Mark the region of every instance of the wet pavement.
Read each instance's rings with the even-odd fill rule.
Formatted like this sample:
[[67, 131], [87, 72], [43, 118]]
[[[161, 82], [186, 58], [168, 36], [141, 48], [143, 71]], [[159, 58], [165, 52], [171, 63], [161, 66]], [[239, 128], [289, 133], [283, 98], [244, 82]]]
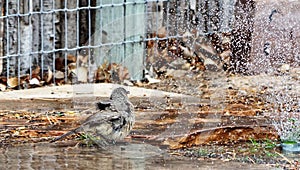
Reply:
[[[250, 137], [255, 138], [276, 137], [266, 124], [267, 120], [262, 114], [260, 105], [256, 103], [256, 99], [245, 105], [235, 102], [225, 105], [220, 102], [213, 103], [209, 100], [192, 96], [147, 89], [131, 88], [131, 94], [130, 99], [135, 106], [136, 123], [132, 132], [126, 140], [126, 144], [119, 144], [103, 150], [94, 147], [78, 146], [75, 135], [64, 141], [51, 144], [48, 142], [55, 136], [60, 135], [77, 126], [84, 117], [84, 112], [93, 110], [96, 101], [107, 98], [112, 87], [99, 84], [91, 94], [77, 91], [74, 94], [74, 87], [63, 87], [39, 88], [32, 91], [22, 90], [1, 94], [8, 97], [0, 100], [1, 109], [0, 114], [1, 144], [0, 169], [242, 169], [274, 169], [274, 165], [237, 162], [225, 159], [198, 157], [190, 157], [174, 154], [170, 148], [181, 148], [203, 144], [213, 141], [224, 142], [246, 140]], [[244, 96], [231, 101], [236, 101]], [[230, 95], [231, 91], [225, 94]], [[213, 147], [218, 148], [218, 144]], [[107, 89], [99, 87], [107, 87]]]
[[78, 169], [100, 169], [111, 170], [115, 169], [138, 170], [163, 170], [172, 169], [176, 170], [189, 169], [189, 170], [210, 169], [270, 169], [271, 167], [264, 165], [247, 164], [235, 162], [226, 162], [218, 160], [207, 160], [191, 159], [169, 155], [166, 151], [158, 148], [158, 147], [147, 144], [127, 144], [112, 146], [106, 150], [102, 150], [94, 147], [68, 146], [69, 147], [54, 144], [44, 143], [38, 143], [36, 144], [27, 144], [4, 148], [0, 148], [2, 154], [0, 156], [0, 169]]

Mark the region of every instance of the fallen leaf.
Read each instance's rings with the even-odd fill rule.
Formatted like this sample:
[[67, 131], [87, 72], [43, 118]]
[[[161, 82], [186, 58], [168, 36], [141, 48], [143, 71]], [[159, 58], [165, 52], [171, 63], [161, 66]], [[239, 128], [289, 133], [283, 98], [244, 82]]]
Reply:
[[7, 84], [7, 78], [5, 76], [1, 76], [0, 79], [0, 83]]
[[67, 65], [71, 63], [76, 63], [76, 57], [74, 55], [70, 54], [68, 54], [67, 57]]
[[5, 91], [6, 89], [6, 85], [2, 84], [0, 84], [0, 91]]
[[39, 68], [41, 67], [37, 65], [33, 65], [32, 68], [32, 76], [39, 76], [41, 68]]
[[63, 65], [65, 65], [64, 60], [62, 57], [59, 57], [55, 59], [55, 70], [64, 71], [65, 70], [65, 66]]
[[125, 82], [123, 81], [126, 80], [130, 78], [129, 73], [129, 69], [128, 71], [127, 67], [120, 65], [119, 65], [118, 69], [117, 72], [118, 70], [118, 75], [121, 82]]
[[79, 66], [87, 66], [88, 64], [88, 55], [84, 56], [82, 55], [78, 55]]
[[65, 76], [63, 72], [61, 71], [56, 71], [55, 74], [55, 79], [64, 79], [64, 75]]
[[47, 84], [50, 83], [51, 79], [52, 81], [53, 73], [50, 67], [48, 65], [48, 72], [44, 75], [44, 79]]
[[3, 58], [0, 58], [0, 76], [2, 74], [3, 70]]
[[32, 78], [34, 79], [29, 80], [29, 85], [32, 85], [30, 86], [35, 85], [40, 86], [40, 81], [36, 78]]
[[157, 32], [157, 36], [158, 38], [162, 38], [166, 37], [167, 33], [166, 27], [161, 27], [159, 28], [158, 28]]
[[109, 83], [111, 80], [111, 75], [109, 66], [107, 61], [103, 61], [105, 62], [100, 66], [98, 68], [96, 72], [95, 73], [95, 82], [98, 83], [104, 82]]
[[11, 88], [16, 88], [14, 87], [18, 86], [18, 78], [16, 77], [11, 77], [13, 78], [9, 78], [7, 82], [8, 87]]
[[68, 65], [68, 72], [70, 72], [76, 70], [76, 66], [77, 68], [76, 63], [71, 63], [69, 64]]

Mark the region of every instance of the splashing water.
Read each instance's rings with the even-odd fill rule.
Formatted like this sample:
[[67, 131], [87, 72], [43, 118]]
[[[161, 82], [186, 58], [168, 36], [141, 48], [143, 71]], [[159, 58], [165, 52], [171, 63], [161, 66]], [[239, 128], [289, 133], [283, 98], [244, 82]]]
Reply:
[[288, 76], [283, 79], [286, 81], [283, 81], [281, 89], [277, 89], [271, 93], [267, 99], [269, 103], [273, 105], [271, 109], [271, 111], [273, 115], [271, 116], [273, 120], [272, 123], [279, 136], [281, 141], [299, 141], [300, 137], [300, 116], [299, 112], [300, 110], [300, 106], [299, 108], [300, 102], [299, 97], [296, 96], [288, 82], [290, 78], [289, 76]]

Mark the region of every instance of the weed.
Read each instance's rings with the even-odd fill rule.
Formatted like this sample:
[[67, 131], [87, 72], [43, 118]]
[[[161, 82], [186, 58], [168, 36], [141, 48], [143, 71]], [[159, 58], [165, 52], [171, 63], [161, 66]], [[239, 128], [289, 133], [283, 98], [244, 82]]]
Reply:
[[201, 156], [205, 156], [209, 154], [207, 153], [209, 153], [207, 149], [202, 149], [201, 147], [198, 151], [198, 155]]
[[249, 139], [251, 143], [249, 146], [249, 150], [252, 154], [259, 153], [264, 154], [269, 157], [275, 157], [278, 155], [274, 152], [272, 152], [277, 146], [276, 142], [269, 139], [267, 139], [261, 142], [256, 141], [258, 140], [253, 139]]

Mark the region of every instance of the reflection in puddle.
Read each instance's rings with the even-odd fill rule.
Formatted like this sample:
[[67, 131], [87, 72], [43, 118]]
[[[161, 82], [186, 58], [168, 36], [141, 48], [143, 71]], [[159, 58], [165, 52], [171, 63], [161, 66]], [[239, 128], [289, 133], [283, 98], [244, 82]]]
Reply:
[[0, 157], [0, 161], [1, 169], [146, 169], [147, 164], [151, 163], [151, 157], [163, 156], [159, 148], [149, 145], [134, 144], [119, 146], [113, 146], [104, 151], [93, 147], [59, 147], [45, 143], [44, 144], [40, 143], [41, 144], [18, 146], [5, 148], [1, 148], [3, 154]]
[[158, 169], [162, 170], [171, 169], [196, 169], [228, 169], [249, 168], [264, 169], [260, 166], [252, 167], [256, 165], [246, 165], [242, 163], [203, 160], [187, 159], [172, 157], [162, 150], [155, 146], [144, 144], [128, 144], [120, 146], [113, 146], [104, 151], [93, 147], [64, 147], [47, 143], [40, 143], [36, 144], [28, 144], [26, 145], [9, 147], [0, 149], [3, 154], [0, 155], [0, 169], [48, 169], [46, 170], [55, 169], [103, 169], [107, 170], [114, 169], [151, 170]]

